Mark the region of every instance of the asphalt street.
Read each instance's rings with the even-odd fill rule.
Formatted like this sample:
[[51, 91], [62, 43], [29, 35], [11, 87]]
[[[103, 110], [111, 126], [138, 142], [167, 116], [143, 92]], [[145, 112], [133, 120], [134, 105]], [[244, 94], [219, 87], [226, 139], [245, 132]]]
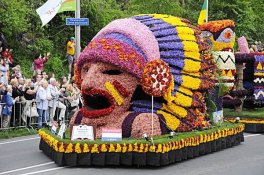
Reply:
[[39, 139], [37, 135], [4, 140], [0, 140], [0, 175], [29, 175], [34, 174], [57, 175], [82, 175], [86, 174], [95, 175], [135, 175], [139, 174], [164, 175], [236, 175], [264, 175], [264, 135], [258, 134], [249, 134], [245, 133], [245, 142], [237, 146], [217, 152], [196, 158], [179, 163], [160, 168], [116, 167], [109, 167], [105, 168], [99, 167], [59, 167], [50, 159], [46, 156], [38, 149]]

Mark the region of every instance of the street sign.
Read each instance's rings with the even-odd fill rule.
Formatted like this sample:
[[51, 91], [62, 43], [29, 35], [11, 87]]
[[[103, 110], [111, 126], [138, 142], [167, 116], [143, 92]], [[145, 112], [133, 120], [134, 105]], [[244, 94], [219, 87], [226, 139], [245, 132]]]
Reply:
[[89, 24], [89, 18], [66, 18], [66, 25], [82, 26], [88, 26]]

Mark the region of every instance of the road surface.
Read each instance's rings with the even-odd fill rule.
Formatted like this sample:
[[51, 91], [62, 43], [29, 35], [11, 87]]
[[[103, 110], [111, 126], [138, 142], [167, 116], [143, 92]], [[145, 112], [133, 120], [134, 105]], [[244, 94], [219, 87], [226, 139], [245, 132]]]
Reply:
[[91, 167], [59, 167], [50, 159], [46, 156], [38, 149], [39, 139], [38, 135], [17, 138], [4, 140], [0, 140], [0, 175], [30, 175], [34, 174], [57, 175], [88, 175], [86, 174], [95, 175], [135, 175], [139, 174], [150, 175], [264, 175], [264, 135], [258, 134], [249, 134], [245, 133], [245, 142], [237, 146], [217, 152], [179, 163], [160, 168], [113, 167]]

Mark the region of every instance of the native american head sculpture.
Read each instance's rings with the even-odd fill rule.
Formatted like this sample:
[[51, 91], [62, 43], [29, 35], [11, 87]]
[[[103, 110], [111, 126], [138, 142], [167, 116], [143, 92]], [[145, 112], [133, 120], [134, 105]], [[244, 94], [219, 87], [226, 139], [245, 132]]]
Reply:
[[[80, 55], [75, 71], [75, 77], [83, 95], [84, 107], [72, 117], [70, 125], [79, 124], [84, 124], [96, 126], [96, 138], [100, 138], [102, 128], [121, 128], [123, 137], [130, 137], [139, 138], [145, 133], [149, 135], [160, 135], [168, 133], [171, 131], [191, 131], [195, 129], [211, 126], [205, 119], [206, 115], [206, 105], [204, 99], [204, 94], [215, 85], [215, 79], [214, 62], [207, 50], [208, 46], [199, 35], [202, 32], [196, 27], [191, 25], [188, 20], [168, 15], [154, 14], [150, 15], [142, 15], [124, 19], [119, 19], [111, 22], [98, 33]], [[154, 116], [152, 121], [152, 108], [153, 106]], [[152, 103], [152, 95], [155, 101]]]

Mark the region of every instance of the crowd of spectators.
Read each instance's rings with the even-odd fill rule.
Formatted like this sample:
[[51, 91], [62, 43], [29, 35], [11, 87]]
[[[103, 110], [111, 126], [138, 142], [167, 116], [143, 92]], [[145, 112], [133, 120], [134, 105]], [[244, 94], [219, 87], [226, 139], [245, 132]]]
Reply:
[[40, 128], [46, 125], [52, 125], [53, 121], [57, 121], [62, 123], [68, 120], [71, 116], [82, 104], [80, 91], [70, 76], [62, 77], [60, 82], [56, 80], [54, 73], [47, 74], [44, 70], [44, 65], [49, 59], [51, 53], [37, 54], [32, 64], [33, 71], [32, 73], [32, 77], [27, 79], [23, 74], [20, 65], [16, 65], [12, 56], [12, 49], [1, 47], [1, 40], [0, 42], [0, 89], [1, 95], [0, 116], [0, 128], [6, 128], [24, 125], [29, 125], [33, 126], [32, 123], [35, 123], [38, 128]]

